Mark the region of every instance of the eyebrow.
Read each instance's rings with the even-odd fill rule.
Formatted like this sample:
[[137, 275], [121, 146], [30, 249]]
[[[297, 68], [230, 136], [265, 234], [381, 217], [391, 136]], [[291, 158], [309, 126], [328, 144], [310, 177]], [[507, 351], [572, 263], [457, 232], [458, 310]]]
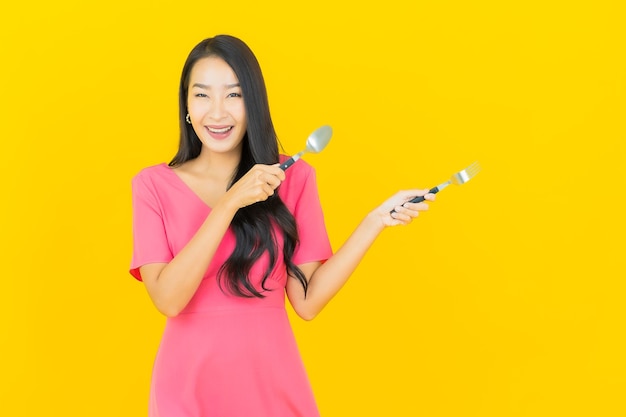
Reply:
[[[195, 83], [192, 85], [192, 89], [194, 87], [198, 87], [204, 89], [210, 89], [210, 86], [203, 84], [199, 83]], [[235, 87], [240, 87], [240, 85], [239, 83], [235, 83], [233, 84], [227, 84], [224, 86], [228, 89], [237, 88]]]

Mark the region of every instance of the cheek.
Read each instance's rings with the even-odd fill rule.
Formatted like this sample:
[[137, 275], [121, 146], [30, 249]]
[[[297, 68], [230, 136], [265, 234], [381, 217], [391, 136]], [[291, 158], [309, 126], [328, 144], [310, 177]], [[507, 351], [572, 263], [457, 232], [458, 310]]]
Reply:
[[192, 116], [196, 115], [197, 116], [201, 115], [204, 111], [202, 107], [198, 102], [191, 101], [187, 103], [187, 109], [188, 113]]
[[231, 110], [231, 114], [239, 120], [239, 121], [244, 122], [246, 121], [246, 114], [245, 107], [242, 101], [239, 103], [233, 105]]

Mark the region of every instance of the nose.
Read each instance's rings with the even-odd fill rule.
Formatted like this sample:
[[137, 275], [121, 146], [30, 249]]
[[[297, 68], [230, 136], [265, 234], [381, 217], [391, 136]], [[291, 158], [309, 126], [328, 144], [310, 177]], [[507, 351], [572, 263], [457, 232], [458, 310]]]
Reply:
[[220, 99], [213, 99], [215, 100], [211, 100], [211, 104], [209, 110], [209, 116], [213, 119], [217, 120], [222, 119], [225, 115], [226, 113], [224, 100]]

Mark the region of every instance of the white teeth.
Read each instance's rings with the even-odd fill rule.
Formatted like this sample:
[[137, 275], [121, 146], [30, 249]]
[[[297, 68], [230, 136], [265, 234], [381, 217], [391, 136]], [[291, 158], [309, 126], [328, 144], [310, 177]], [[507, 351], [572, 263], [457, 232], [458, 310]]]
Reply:
[[231, 129], [233, 127], [231, 126], [232, 127], [227, 127], [219, 129], [215, 129], [210, 127], [208, 127], [208, 130], [213, 133], [224, 133]]

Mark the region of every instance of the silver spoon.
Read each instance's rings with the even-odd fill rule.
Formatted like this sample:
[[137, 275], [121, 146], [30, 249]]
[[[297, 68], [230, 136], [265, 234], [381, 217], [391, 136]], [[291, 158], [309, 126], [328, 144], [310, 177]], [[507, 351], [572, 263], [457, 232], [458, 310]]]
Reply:
[[281, 164], [280, 167], [283, 171], [288, 168], [306, 153], [317, 153], [322, 151], [327, 145], [332, 135], [332, 128], [327, 125], [320, 127], [311, 133], [307, 139], [306, 148], [294, 155], [289, 159]]

